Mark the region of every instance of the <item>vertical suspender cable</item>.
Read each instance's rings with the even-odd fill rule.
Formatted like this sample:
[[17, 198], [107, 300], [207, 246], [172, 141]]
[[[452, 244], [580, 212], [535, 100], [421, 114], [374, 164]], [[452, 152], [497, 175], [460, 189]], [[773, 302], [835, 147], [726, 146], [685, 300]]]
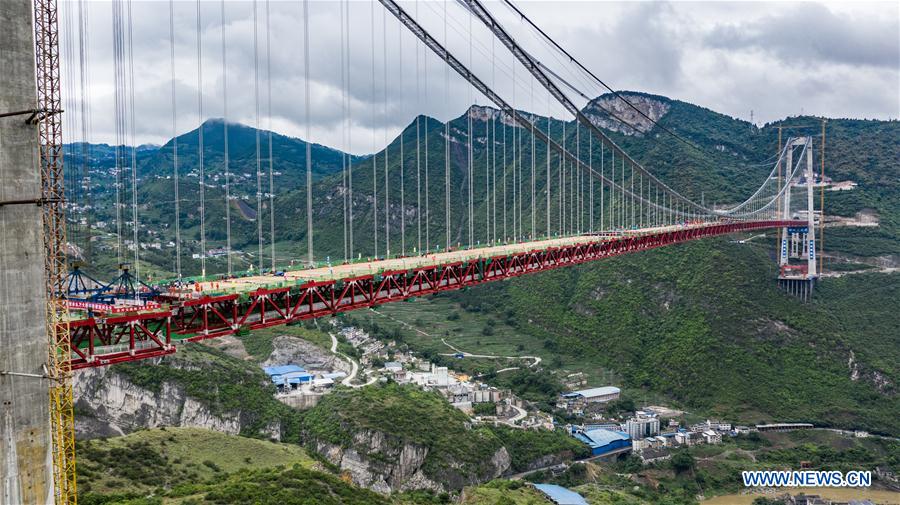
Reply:
[[491, 126], [495, 117], [492, 110], [487, 103], [486, 108], [487, 116], [485, 120], [485, 214], [485, 245], [491, 244], [491, 205], [492, 201], [491, 196], [491, 154], [493, 151], [493, 146], [491, 136]]
[[346, 87], [344, 92], [346, 104], [347, 155], [348, 202], [348, 246], [349, 258], [352, 259], [355, 251], [354, 246], [354, 235], [353, 208], [354, 204], [353, 183], [352, 150], [352, 116], [350, 90], [351, 77], [349, 64], [351, 47], [349, 42], [350, 26], [350, 1], [346, 1], [346, 14], [344, 40], [346, 48], [346, 60], [344, 63], [346, 66]]
[[622, 230], [626, 227], [626, 205], [625, 182], [625, 161], [624, 157], [620, 156], [621, 193], [620, 221]]
[[[559, 189], [560, 193], [560, 204], [559, 208], [560, 218], [560, 234], [561, 236], [566, 234], [566, 224], [565, 201], [565, 187], [566, 177], [565, 179], [566, 165], [565, 156], [560, 155], [560, 171], [559, 175], [560, 181]], [[562, 122], [561, 145], [565, 151], [566, 139], [566, 122]]]
[[[577, 201], [576, 172], [579, 171], [576, 161], [573, 160], [569, 174], [569, 200], [568, 204], [569, 208], [569, 229], [570, 233], [574, 233], [577, 228], [576, 217]], [[576, 130], [579, 122], [575, 121]], [[576, 151], [576, 160], [578, 155]]]
[[516, 183], [515, 187], [516, 195], [516, 202], [517, 224], [515, 235], [518, 241], [521, 241], [523, 236], [523, 214], [522, 210], [523, 204], [523, 193], [524, 153], [523, 137], [525, 132], [521, 128], [517, 128], [517, 137], [516, 144], [517, 154], [516, 159], [517, 163], [516, 174]]
[[[497, 201], [496, 186], [496, 120], [499, 118], [502, 122], [502, 112], [499, 110], [497, 115], [491, 114], [491, 127], [492, 139], [491, 160], [492, 182], [491, 186], [492, 190], [491, 206], [492, 212], [492, 230], [491, 243], [497, 243], [497, 229], [496, 205]], [[495, 37], [491, 37], [491, 49], [492, 87], [496, 89], [495, 41]]]
[[[61, 90], [62, 106], [74, 124], [76, 118], [83, 116], [83, 110], [79, 110], [81, 105], [76, 98], [74, 51], [74, 29], [72, 25], [75, 7], [73, 3], [62, 4], [60, 14], [63, 19], [62, 40], [60, 44], [64, 57], [64, 61], [60, 66], [64, 77], [62, 81], [63, 89]], [[63, 172], [63, 184], [67, 191], [68, 201], [77, 207], [81, 202], [79, 196], [79, 189], [81, 185], [79, 179], [78, 164], [64, 159]], [[85, 141], [83, 137], [79, 138], [74, 134], [75, 128], [70, 131], [62, 131], [64, 147], [66, 143], [73, 144], [69, 149], [63, 148], [63, 156], [74, 156], [76, 152], [74, 144], [79, 143], [83, 146]], [[67, 219], [67, 239], [74, 245], [80, 242], [80, 221]], [[66, 176], [70, 177], [69, 182], [65, 181]]]
[[314, 265], [314, 234], [312, 216], [312, 161], [311, 144], [310, 93], [309, 52], [309, 23], [308, 0], [304, 0], [303, 5], [304, 29], [304, 63], [305, 101], [306, 171], [306, 197], [307, 231], [307, 254], [308, 262], [310, 266]]
[[518, 241], [521, 241], [523, 237], [523, 197], [524, 153], [524, 132], [521, 128], [517, 128], [518, 133], [517, 144], [518, 155], [517, 158], [518, 162], [517, 167], [517, 183], [516, 187], [517, 195], [517, 209], [518, 221], [516, 237]]
[[[576, 227], [576, 232], [580, 234], [583, 229], [583, 205], [582, 170], [576, 170], [577, 174], [576, 197], [577, 216], [575, 221]], [[580, 123], [576, 122], [576, 129], [575, 136], [576, 140], [575, 145], [576, 160], [580, 161], [581, 157], [580, 144]]]
[[644, 188], [643, 183], [643, 175], [639, 174], [640, 195], [639, 202], [640, 227], [643, 228], [644, 220], [644, 201], [643, 192]]
[[[431, 245], [430, 238], [430, 214], [429, 169], [428, 126], [428, 121], [426, 116], [424, 138], [424, 156], [425, 160], [424, 167], [424, 175], [425, 179], [424, 184], [425, 214], [425, 251], [429, 250]], [[427, 47], [422, 46], [423, 56], [423, 86], [425, 102], [428, 103], [428, 70]], [[416, 2], [417, 16], [418, 18], [418, 0]]]
[[175, 208], [175, 269], [178, 279], [181, 280], [182, 276], [181, 253], [180, 206], [179, 174], [178, 165], [177, 109], [175, 73], [175, 49], [174, 14], [174, 0], [169, 0], [169, 31], [170, 53], [171, 87], [172, 122], [173, 166], [173, 172]]
[[632, 163], [631, 167], [630, 186], [631, 213], [630, 227], [633, 227], [636, 222], [635, 217], [635, 209], [634, 186], [634, 167]]
[[[402, 255], [406, 255], [405, 234], [405, 170], [404, 143], [405, 123], [403, 123], [400, 135], [400, 153], [399, 157], [400, 165], [400, 204], [401, 234], [400, 232], [401, 244], [400, 251]], [[402, 39], [405, 28], [398, 21], [398, 75], [399, 73], [398, 86], [402, 87], [403, 75], [403, 64]], [[399, 105], [402, 119], [403, 116], [403, 108], [404, 100], [402, 96]]]
[[[588, 177], [589, 183], [589, 233], [593, 234], [594, 230], [594, 177]], [[589, 134], [588, 138], [589, 142], [588, 151], [589, 170], [593, 173], [593, 147], [592, 142], [593, 136]]]
[[[445, 219], [446, 247], [448, 251], [451, 246], [450, 215], [450, 121], [449, 117], [445, 124]], [[446, 55], [444, 68], [445, 72], [445, 84], [444, 88], [445, 94], [445, 99], [444, 104], [449, 103], [449, 70], [450, 66]], [[444, 46], [447, 47], [447, 0], [444, 0], [443, 4], [444, 12]]]
[[[375, 106], [371, 106], [372, 114], [372, 180], [373, 202], [373, 225], [374, 255], [377, 260], [378, 255], [378, 225], [377, 170], [377, 131], [375, 127], [376, 123], [376, 115]], [[376, 89], [376, 80], [375, 73], [376, 69], [375, 50], [375, 0], [371, 0], [370, 5], [371, 39], [370, 43], [372, 64], [371, 68], [372, 98], [374, 103]]]
[[197, 18], [196, 28], [197, 32], [197, 53], [198, 85], [198, 158], [199, 180], [200, 210], [200, 242], [201, 276], [206, 277], [206, 256], [207, 252], [205, 228], [205, 178], [204, 155], [203, 112], [203, 93], [202, 88], [203, 84], [202, 73], [202, 35], [201, 12], [201, 1], [197, 0], [196, 6]]
[[[473, 226], [474, 222], [473, 209], [473, 181], [474, 177], [473, 152], [473, 139], [472, 134], [474, 106], [473, 101], [473, 87], [470, 82], [467, 87], [468, 91], [468, 96], [467, 125], [468, 129], [467, 136], [467, 178], [468, 197], [467, 201], [468, 213], [468, 244], [470, 248], [473, 246], [474, 239]], [[469, 24], [468, 28], [469, 48], [469, 67], [471, 68], [473, 60], [472, 55], [473, 42], [472, 41], [472, 14], [469, 10]]]
[[137, 178], [136, 173], [137, 169], [136, 156], [135, 121], [134, 92], [135, 83], [134, 78], [133, 35], [132, 1], [130, 0], [127, 5], [128, 19], [128, 34], [129, 100], [130, 120], [129, 124], [131, 151], [131, 175], [133, 240], [134, 252], [134, 264], [135, 274], [139, 280], [141, 276], [140, 263], [140, 249], [139, 232], [140, 226], [137, 205]]
[[[416, 73], [416, 190], [416, 209], [417, 231], [417, 246], [416, 250], [418, 254], [422, 254], [422, 218], [421, 195], [421, 175], [420, 152], [421, 131], [420, 127], [421, 111], [420, 65], [420, 54], [421, 44], [420, 40], [416, 38], [415, 50], [416, 54], [415, 58], [416, 66], [415, 75]], [[418, 19], [418, 0], [416, 0], [415, 7], [415, 14]]]
[[80, 89], [82, 105], [81, 126], [84, 142], [82, 152], [82, 175], [86, 191], [86, 203], [89, 209], [86, 216], [86, 243], [85, 258], [89, 263], [93, 258], [92, 232], [94, 208], [92, 196], [92, 181], [88, 161], [93, 154], [91, 146], [92, 136], [91, 111], [91, 96], [89, 50], [90, 43], [89, 38], [89, 12], [88, 7], [83, 0], [79, 0], [79, 16], [80, 54], [79, 63], [81, 84]]
[[253, 32], [254, 64], [254, 84], [255, 106], [255, 145], [256, 167], [256, 179], [257, 189], [256, 193], [257, 207], [256, 217], [258, 237], [258, 255], [257, 257], [258, 263], [257, 267], [261, 272], [263, 268], [263, 244], [262, 221], [263, 217], [262, 204], [262, 182], [260, 124], [259, 83], [259, 74], [258, 21], [258, 2], [253, 0]]
[[115, 164], [115, 199], [116, 237], [117, 243], [116, 248], [117, 262], [120, 266], [123, 262], [122, 247], [122, 178], [121, 150], [122, 146], [121, 113], [123, 107], [122, 100], [122, 86], [121, 65], [122, 61], [121, 46], [121, 4], [117, 2], [112, 5], [113, 11], [112, 15], [113, 33], [114, 67], [114, 80], [115, 84], [114, 106], [116, 145], [114, 150]]
[[[518, 239], [517, 200], [517, 154], [518, 126], [514, 124], [512, 126], [512, 218], [512, 233], [514, 243]], [[513, 85], [512, 102], [513, 109], [516, 110], [516, 85], [517, 87], [515, 68], [516, 70], [515, 60], [513, 60], [512, 71], [512, 81]]]
[[[384, 176], [385, 192], [384, 196], [385, 210], [384, 220], [385, 224], [385, 257], [390, 257], [391, 252], [390, 247], [390, 218], [389, 195], [390, 183], [388, 167], [389, 153], [389, 140], [387, 128], [383, 128], [384, 142]], [[386, 24], [387, 14], [382, 9], [382, 39], [383, 59], [382, 63], [383, 77], [383, 115], [386, 121], [389, 113], [387, 111], [388, 97], [388, 87], [387, 28]]]
[[[550, 143], [546, 141], [546, 223], [546, 235], [549, 240], [552, 233], [551, 230], [551, 172], [550, 165], [551, 161], [550, 152]], [[548, 92], [547, 113], [547, 136], [549, 139], [551, 132], [551, 114], [549, 98], [550, 96]]]
[[233, 273], [232, 243], [231, 230], [231, 216], [230, 209], [231, 205], [230, 188], [230, 171], [228, 117], [227, 74], [226, 20], [225, 0], [221, 0], [220, 4], [221, 20], [221, 42], [222, 64], [223, 96], [223, 136], [224, 140], [223, 151], [224, 184], [225, 198], [226, 252], [227, 273], [230, 277]]
[[[72, 119], [72, 124], [78, 115], [78, 103], [75, 98], [74, 57], [74, 48], [72, 20], [74, 16], [72, 14], [73, 4], [69, 3], [60, 7], [60, 16], [63, 22], [63, 27], [60, 31], [61, 36], [60, 48], [63, 54], [63, 62], [60, 69], [64, 77], [62, 81], [61, 97], [62, 107]], [[63, 184], [67, 191], [68, 202], [77, 206], [79, 202], [78, 197], [78, 174], [75, 168], [76, 164], [66, 158], [63, 169]], [[74, 244], [78, 244], [79, 224], [67, 218], [67, 240]], [[62, 132], [63, 138], [63, 146], [85, 140], [76, 137], [67, 130]], [[63, 149], [63, 157], [75, 155], [74, 145], [71, 149]], [[66, 176], [69, 180], [65, 181]]]
[[347, 97], [345, 88], [346, 84], [345, 47], [345, 4], [344, 0], [339, 0], [340, 18], [341, 72], [341, 90], [342, 94], [341, 107], [341, 113], [342, 119], [341, 124], [342, 142], [344, 151], [341, 156], [341, 182], [342, 204], [343, 251], [344, 262], [347, 263], [349, 259], [348, 248], [348, 214], [347, 163], [346, 140], [347, 131], [346, 116], [346, 107]]
[[346, 87], [347, 80], [346, 71], [346, 43], [345, 16], [349, 16], [349, 12], [345, 12], [345, 7], [349, 9], [344, 0], [340, 0], [340, 11], [341, 63], [342, 117], [342, 138], [345, 150], [342, 154], [342, 184], [343, 204], [342, 208], [343, 212], [343, 235], [344, 263], [349, 262], [350, 253], [348, 249], [348, 232], [349, 228], [348, 217], [348, 168], [347, 135], [348, 125], [346, 120], [347, 116], [347, 107], [348, 93]]
[[[535, 161], [536, 152], [535, 135], [531, 133], [531, 220], [531, 233], [530, 238], [533, 240], [536, 236], [536, 197], [535, 193], [536, 159]], [[535, 111], [534, 96], [534, 80], [532, 76], [530, 81], [531, 105], [531, 109]], [[531, 119], [537, 128], [537, 116], [532, 114]]]
[[503, 145], [502, 166], [503, 172], [502, 176], [503, 182], [503, 203], [502, 207], [503, 215], [503, 240], [505, 244], [509, 239], [507, 221], [507, 210], [508, 206], [507, 189], [508, 185], [507, 180], [507, 173], [508, 169], [507, 162], [507, 121], [501, 120], [503, 135]]
[[[271, 79], [271, 56], [270, 48], [271, 44], [270, 31], [270, 1], [266, 0], [266, 60], [267, 72], [266, 76], [267, 84], [267, 123], [269, 178], [269, 193], [270, 240], [271, 268], [272, 272], [276, 272], [275, 261], [275, 220], [274, 197], [274, 179], [273, 152], [272, 113], [271, 98], [272, 100]], [[309, 141], [309, 135], [306, 140]]]
[[[557, 192], [558, 190], [557, 202], [558, 210], [557, 235], [563, 235], [563, 192], [564, 188], [563, 183], [563, 163], [564, 157], [561, 153], [558, 157], [557, 175], [558, 181], [558, 185]], [[565, 121], [563, 119], [562, 124], [562, 131], [560, 145], [564, 146]]]

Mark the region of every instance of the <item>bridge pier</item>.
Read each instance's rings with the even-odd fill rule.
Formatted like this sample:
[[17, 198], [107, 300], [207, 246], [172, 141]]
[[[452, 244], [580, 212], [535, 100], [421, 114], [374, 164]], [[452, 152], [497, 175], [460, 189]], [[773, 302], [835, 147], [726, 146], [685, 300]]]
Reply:
[[32, 0], [3, 0], [0, 5], [0, 117], [0, 191], [0, 504], [40, 504], [53, 502], [48, 383], [44, 377], [48, 354], [46, 316], [44, 247], [42, 233], [42, 209], [37, 203], [41, 197], [37, 126], [28, 122], [32, 110], [37, 108]]
[[810, 301], [814, 290], [815, 282], [815, 278], [805, 279], [799, 278], [795, 279], [787, 278], [778, 278], [778, 286], [786, 292], [800, 299], [804, 302]]

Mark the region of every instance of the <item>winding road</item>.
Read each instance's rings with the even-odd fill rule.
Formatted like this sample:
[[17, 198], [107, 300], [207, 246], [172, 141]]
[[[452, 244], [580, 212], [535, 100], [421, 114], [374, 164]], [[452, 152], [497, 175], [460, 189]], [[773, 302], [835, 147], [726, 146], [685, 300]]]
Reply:
[[[457, 354], [461, 354], [465, 357], [495, 359], [529, 359], [534, 361], [528, 367], [530, 368], [537, 366], [543, 359], [537, 356], [505, 356], [491, 355], [475, 354], [463, 351], [450, 344], [444, 338], [440, 338], [442, 343], [454, 351], [453, 353], [442, 353], [441, 356], [453, 356]], [[433, 337], [433, 335], [419, 329], [406, 322], [389, 315], [370, 309], [370, 311], [382, 317], [384, 317], [404, 326], [409, 329], [414, 331], [424, 336]], [[498, 371], [497, 373], [519, 369], [519, 367], [509, 367]]]
[[356, 385], [352, 384], [353, 379], [357, 376], [359, 368], [358, 362], [345, 354], [337, 351], [338, 341], [334, 333], [328, 332], [332, 342], [330, 351], [334, 354], [344, 358], [352, 365], [351, 373], [341, 381], [342, 385], [354, 388], [360, 388], [372, 384], [377, 381], [377, 377], [371, 379], [365, 383]]

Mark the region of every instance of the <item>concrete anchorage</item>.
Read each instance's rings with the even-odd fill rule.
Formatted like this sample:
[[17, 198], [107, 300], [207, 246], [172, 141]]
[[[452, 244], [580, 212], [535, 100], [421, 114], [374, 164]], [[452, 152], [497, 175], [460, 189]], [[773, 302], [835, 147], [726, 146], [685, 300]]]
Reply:
[[48, 354], [42, 225], [42, 210], [36, 203], [41, 196], [37, 125], [27, 123], [30, 114], [8, 114], [36, 109], [35, 64], [31, 0], [1, 0], [0, 8], [0, 116], [0, 164], [0, 504], [32, 504], [53, 503], [53, 494], [48, 389], [45, 368]]

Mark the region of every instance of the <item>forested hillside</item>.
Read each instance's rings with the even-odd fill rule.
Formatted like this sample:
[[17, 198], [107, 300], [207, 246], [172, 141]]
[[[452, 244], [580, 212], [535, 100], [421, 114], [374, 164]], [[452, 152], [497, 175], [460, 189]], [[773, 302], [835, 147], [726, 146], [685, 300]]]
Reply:
[[[755, 420], [802, 420], [897, 434], [900, 314], [897, 274], [865, 273], [821, 280], [811, 304], [803, 304], [775, 289], [774, 237], [770, 235], [746, 244], [733, 243], [726, 238], [682, 245], [471, 289], [455, 296], [468, 307], [515, 324], [515, 331], [543, 344], [522, 352], [587, 356], [599, 367], [615, 371], [627, 387], [663, 395], [689, 409]], [[760, 128], [688, 103], [640, 93], [628, 93], [635, 100], [664, 112], [658, 120], [692, 145], [656, 129], [605, 128], [611, 138], [668, 185], [693, 198], [720, 205], [740, 201], [768, 175], [777, 150], [779, 125], [784, 136], [820, 134], [819, 118], [795, 117]], [[406, 253], [419, 245], [419, 225], [424, 247], [444, 246], [445, 226], [449, 223], [452, 243], [468, 241], [466, 133], [465, 115], [450, 123], [451, 212], [448, 221], [444, 209], [444, 125], [433, 118], [420, 117], [384, 150], [371, 157], [353, 158], [354, 252], [364, 257], [374, 254], [373, 182], [379, 193], [379, 255], [385, 255], [384, 218], [385, 159], [390, 189], [391, 254], [399, 254], [401, 221], [406, 226]], [[900, 260], [900, 182], [897, 177], [898, 122], [834, 119], [827, 121], [826, 176], [860, 184], [852, 191], [826, 193], [825, 214], [852, 217], [861, 211], [876, 216], [878, 227], [828, 227], [825, 234], [825, 267], [839, 269], [835, 261], [853, 259], [859, 266], [894, 265]], [[498, 200], [497, 237], [517, 237], [521, 220], [513, 221], [511, 173], [519, 170], [530, 188], [530, 140], [501, 121], [484, 121], [495, 113], [490, 109], [473, 108], [474, 156], [474, 237], [483, 243], [493, 232], [485, 229], [489, 201], [507, 191], [507, 214]], [[317, 256], [343, 258], [344, 187], [339, 154], [324, 148], [314, 153], [313, 221]], [[307, 236], [305, 187], [287, 185], [275, 197], [275, 237], [280, 259], [302, 258]], [[146, 157], [145, 168], [161, 176], [138, 192], [148, 229], [157, 226], [163, 241], [172, 239], [171, 181], [163, 177], [168, 160], [163, 152]], [[257, 243], [255, 198], [248, 198], [243, 209], [231, 209], [234, 248], [254, 251]], [[224, 242], [224, 193], [212, 186], [206, 191], [209, 248]], [[255, 132], [238, 127], [244, 148], [234, 148], [235, 170], [255, 170]], [[181, 207], [187, 250], [198, 251], [197, 200]], [[172, 271], [172, 248], [143, 255], [162, 274]], [[567, 143], [585, 148], [586, 131], [566, 122]], [[488, 186], [495, 162], [498, 181], [508, 174], [507, 186]], [[530, 231], [530, 199], [524, 198], [522, 214]], [[561, 137], [564, 123], [552, 119], [551, 136]], [[544, 201], [540, 197], [535, 221], [543, 229]], [[196, 190], [197, 179], [185, 178], [183, 195]], [[400, 207], [401, 149], [403, 153], [404, 206]], [[304, 170], [300, 157], [292, 157], [290, 173]], [[538, 191], [545, 187], [544, 170], [535, 171]], [[275, 158], [294, 151], [274, 145]], [[194, 159], [187, 153], [182, 158], [186, 174]], [[197, 262], [185, 259], [186, 271], [197, 272]], [[213, 272], [222, 272], [224, 261], [211, 262]], [[547, 161], [539, 144], [535, 163]], [[415, 173], [421, 173], [423, 186], [416, 188]], [[189, 136], [179, 151], [191, 151]], [[558, 212], [557, 199], [552, 197], [552, 216]], [[212, 132], [207, 137], [211, 147], [217, 140]], [[255, 190], [255, 178], [244, 187]], [[256, 261], [245, 256], [240, 265]]]

